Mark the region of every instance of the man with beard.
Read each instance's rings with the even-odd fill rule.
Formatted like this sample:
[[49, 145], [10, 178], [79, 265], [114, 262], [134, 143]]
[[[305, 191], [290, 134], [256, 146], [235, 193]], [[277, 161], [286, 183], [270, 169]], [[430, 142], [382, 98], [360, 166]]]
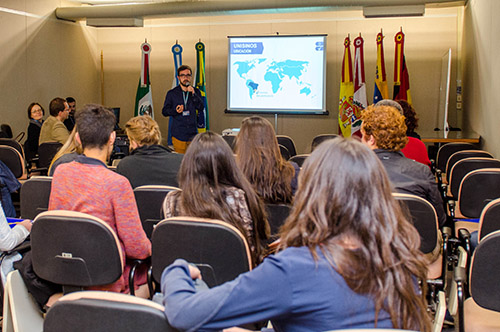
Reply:
[[176, 87], [172, 89], [167, 93], [162, 111], [163, 116], [170, 116], [170, 121], [172, 121], [172, 141], [175, 152], [184, 153], [194, 137], [198, 132], [198, 128], [203, 128], [205, 124], [204, 113], [204, 104], [199, 90], [191, 85], [192, 71], [189, 66], [183, 65], [177, 69], [177, 74], [180, 84]]

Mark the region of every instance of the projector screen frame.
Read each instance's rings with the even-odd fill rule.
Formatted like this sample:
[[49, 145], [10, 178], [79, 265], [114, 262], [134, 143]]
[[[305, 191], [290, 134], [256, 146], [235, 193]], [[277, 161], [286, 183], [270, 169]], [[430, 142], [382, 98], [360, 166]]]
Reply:
[[[326, 107], [326, 79], [327, 71], [326, 67], [327, 63], [326, 46], [327, 38], [328, 34], [289, 34], [283, 35], [278, 33], [271, 35], [255, 35], [235, 36], [231, 35], [227, 36], [228, 42], [228, 52], [227, 75], [227, 92], [226, 101], [227, 105], [224, 112], [230, 114], [263, 114], [298, 115], [324, 115], [328, 116], [329, 112]], [[322, 109], [308, 109], [272, 108], [267, 109], [263, 108], [240, 108], [236, 107], [230, 108], [230, 100], [231, 96], [230, 92], [231, 82], [231, 38], [240, 38], [244, 39], [249, 38], [296, 38], [299, 37], [323, 37], [323, 48], [322, 52], [323, 56], [323, 62], [322, 66], [323, 70], [322, 79], [322, 95], [321, 97]]]

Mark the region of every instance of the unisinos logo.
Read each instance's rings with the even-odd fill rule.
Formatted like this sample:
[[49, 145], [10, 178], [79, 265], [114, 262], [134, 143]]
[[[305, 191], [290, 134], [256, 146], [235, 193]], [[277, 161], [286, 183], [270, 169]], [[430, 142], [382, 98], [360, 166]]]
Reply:
[[315, 45], [315, 50], [318, 51], [323, 51], [324, 46], [324, 42], [316, 42]]
[[263, 50], [263, 43], [261, 42], [234, 42], [232, 43], [231, 44], [231, 54], [262, 54]]

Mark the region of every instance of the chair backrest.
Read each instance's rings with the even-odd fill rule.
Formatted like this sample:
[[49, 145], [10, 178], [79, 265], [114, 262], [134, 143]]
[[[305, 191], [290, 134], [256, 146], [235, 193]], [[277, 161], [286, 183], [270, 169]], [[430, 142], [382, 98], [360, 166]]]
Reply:
[[492, 201], [485, 206], [481, 213], [480, 220], [479, 232], [478, 237], [479, 241], [489, 234], [494, 232], [500, 230], [500, 198]]
[[320, 144], [324, 141], [327, 140], [332, 139], [339, 136], [336, 134], [321, 134], [314, 137], [311, 144], [311, 151], [312, 151]]
[[25, 160], [25, 156], [23, 146], [17, 141], [13, 139], [5, 138], [0, 138], [0, 145], [3, 145], [10, 146], [17, 150], [23, 157]]
[[115, 281], [122, 275], [124, 258], [118, 238], [110, 226], [100, 219], [84, 213], [71, 211], [54, 210], [41, 213], [34, 220], [31, 232], [32, 260], [34, 272], [41, 278], [57, 284], [63, 285], [63, 289], [66, 293], [66, 286], [75, 287], [85, 287], [110, 284]]
[[245, 238], [235, 227], [219, 220], [197, 218], [191, 217], [176, 217], [166, 219], [157, 224], [152, 234], [152, 275], [155, 281], [160, 281], [163, 270], [177, 259], [181, 258], [198, 266], [202, 273], [203, 279], [209, 287], [215, 286], [234, 279], [240, 274], [251, 270], [252, 265], [250, 251]]
[[275, 235], [278, 234], [280, 228], [284, 223], [290, 212], [292, 206], [285, 204], [266, 204], [266, 208], [268, 215], [268, 219], [271, 230], [271, 235]]
[[13, 138], [13, 134], [10, 125], [6, 124], [1, 124], [0, 127], [0, 131], [1, 131], [6, 134], [6, 138]]
[[500, 251], [500, 230], [489, 234], [480, 241], [475, 251], [472, 259], [469, 280], [470, 278], [470, 293], [475, 302], [480, 306], [489, 310], [500, 311], [500, 261], [498, 258]]
[[449, 193], [452, 197], [456, 199], [458, 197], [458, 193], [461, 181], [468, 173], [474, 170], [485, 168], [500, 168], [500, 160], [490, 158], [478, 157], [473, 157], [471, 158], [466, 158], [458, 161], [454, 164], [449, 173], [450, 174], [448, 183], [449, 185]]
[[62, 144], [57, 142], [48, 142], [46, 143], [42, 143], [38, 148], [39, 159], [39, 163], [38, 164], [40, 168], [48, 168], [58, 150], [62, 147]]
[[20, 179], [26, 177], [26, 172], [25, 161], [23, 157], [19, 152], [19, 151], [14, 148], [10, 146], [4, 145], [0, 145], [0, 160], [9, 168], [16, 178]]
[[457, 205], [457, 211], [467, 218], [479, 218], [482, 210], [488, 203], [497, 198], [500, 198], [500, 168], [486, 168], [469, 172], [463, 179], [460, 185], [459, 189]]
[[278, 144], [280, 151], [281, 156], [286, 160], [289, 160], [291, 156], [290, 153], [286, 147], [280, 144]]
[[52, 177], [44, 176], [33, 176], [22, 184], [20, 195], [20, 210], [21, 218], [29, 219], [33, 220], [40, 213], [48, 210], [49, 198], [50, 198]]
[[276, 136], [278, 143], [286, 147], [288, 150], [290, 154], [290, 157], [292, 157], [296, 155], [296, 148], [293, 140], [291, 137], [284, 135], [276, 135]]
[[449, 157], [446, 166], [445, 170], [446, 172], [446, 180], [449, 182], [451, 170], [456, 163], [461, 160], [467, 158], [477, 157], [478, 158], [489, 158], [493, 159], [493, 157], [489, 152], [480, 150], [462, 150], [464, 151], [460, 151], [456, 152]]
[[222, 137], [230, 147], [232, 151], [233, 150], [234, 150], [236, 136], [234, 135], [223, 135]]
[[164, 313], [164, 307], [152, 301], [125, 294], [96, 291], [85, 291], [83, 292], [75, 292], [64, 296], [55, 303], [48, 312], [44, 320], [43, 327], [43, 332], [64, 332], [69, 331], [92, 332], [123, 331], [152, 331], [165, 332], [176, 331], [169, 325]]
[[452, 154], [458, 151], [465, 150], [471, 150], [478, 149], [476, 146], [470, 143], [453, 142], [442, 145], [439, 149], [437, 153], [436, 162], [436, 168], [440, 170], [441, 172], [445, 172], [448, 159]]
[[402, 205], [403, 209], [407, 208], [411, 219], [421, 238], [421, 244], [420, 249], [424, 254], [432, 252], [436, 246], [438, 239], [438, 228], [439, 226], [436, 212], [433, 206], [426, 200], [420, 197], [411, 194], [393, 193], [394, 198], [405, 205]]
[[289, 161], [295, 162], [300, 167], [302, 167], [303, 164], [307, 158], [310, 154], [299, 154], [301, 155], [296, 155], [290, 158]]
[[145, 232], [148, 238], [151, 238], [154, 227], [157, 223], [164, 219], [162, 209], [163, 202], [167, 194], [172, 191], [180, 190], [179, 188], [171, 186], [159, 185], [145, 185], [134, 188], [134, 193], [142, 225]]

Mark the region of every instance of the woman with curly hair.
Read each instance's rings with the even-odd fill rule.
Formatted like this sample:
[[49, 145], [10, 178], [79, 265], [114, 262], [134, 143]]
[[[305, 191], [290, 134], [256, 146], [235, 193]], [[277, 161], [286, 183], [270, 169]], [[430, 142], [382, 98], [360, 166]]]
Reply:
[[374, 328], [393, 328], [430, 331], [430, 323], [422, 290], [418, 287], [418, 280], [426, 281], [426, 264], [419, 250], [420, 238], [412, 224], [406, 219], [391, 193], [391, 186], [381, 163], [371, 150], [358, 141], [335, 138], [321, 144], [306, 160], [299, 178], [299, 186], [291, 213], [281, 233], [281, 243], [277, 254], [266, 258], [260, 266], [234, 280], [208, 290], [197, 291], [193, 279], [200, 278], [200, 271], [183, 260], [177, 260], [162, 273], [162, 287], [166, 315], [171, 325], [184, 330], [218, 329], [270, 319], [275, 331], [323, 331], [335, 329]]
[[286, 161], [281, 155], [274, 130], [271, 124], [263, 118], [258, 116], [246, 117], [242, 122], [240, 130], [235, 143], [235, 150], [238, 165], [244, 174], [253, 186], [261, 198], [267, 203], [290, 203], [296, 190], [299, 167], [297, 164]]
[[177, 216], [189, 216], [222, 220], [236, 227], [247, 239], [252, 255], [253, 266], [259, 264], [263, 258], [267, 240], [269, 236], [269, 228], [263, 204], [248, 181], [237, 166], [232, 152], [230, 148], [220, 135], [210, 132], [206, 132], [197, 135], [191, 143], [186, 152], [182, 161], [178, 175], [179, 186], [182, 190], [170, 192], [163, 203], [163, 210], [165, 218]]

